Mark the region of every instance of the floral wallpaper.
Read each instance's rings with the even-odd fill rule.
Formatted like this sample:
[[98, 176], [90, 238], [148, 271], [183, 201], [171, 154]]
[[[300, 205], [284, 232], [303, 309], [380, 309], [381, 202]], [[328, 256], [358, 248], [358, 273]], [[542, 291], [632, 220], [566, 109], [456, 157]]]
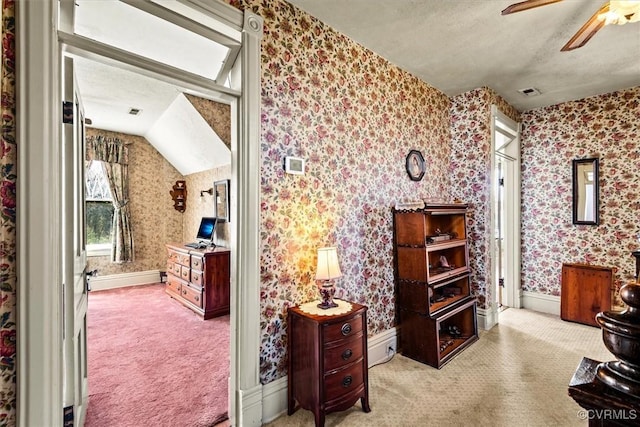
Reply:
[[15, 5], [13, 0], [4, 0], [1, 7], [2, 33], [2, 61], [0, 65], [0, 80], [2, 127], [0, 137], [0, 306], [0, 425], [15, 425], [16, 419], [16, 286], [17, 282], [16, 267], [16, 172], [15, 167], [17, 162], [16, 139], [16, 104], [15, 45]]
[[[213, 216], [215, 211], [214, 206], [214, 196], [206, 193], [200, 198], [200, 191], [212, 188], [215, 181], [230, 179], [231, 173], [231, 164], [202, 172], [191, 174], [184, 177], [188, 189], [190, 189], [189, 196], [190, 200], [183, 215], [183, 228], [182, 241], [187, 242], [194, 241], [199, 227], [202, 216]], [[216, 225], [214, 243], [220, 246], [230, 247], [230, 224], [226, 222], [218, 222]]]
[[[183, 215], [173, 208], [173, 202], [169, 193], [176, 180], [183, 179], [182, 175], [152, 146], [142, 137], [90, 128], [85, 133], [90, 136], [99, 134], [120, 139], [129, 143], [129, 167], [131, 220], [135, 246], [135, 261], [121, 264], [110, 263], [110, 256], [88, 257], [87, 270], [97, 269], [100, 276], [113, 274], [166, 269], [166, 251], [164, 244], [170, 241], [182, 241]], [[187, 206], [197, 202], [199, 193], [188, 187]]]
[[[449, 198], [448, 166], [450, 153], [449, 116], [450, 101], [444, 94], [369, 51], [293, 6], [279, 0], [242, 2], [241, 8], [250, 8], [265, 18], [262, 46], [261, 219], [261, 380], [265, 384], [286, 374], [286, 311], [287, 307], [319, 298], [314, 278], [317, 247], [336, 244], [343, 276], [337, 283], [339, 297], [368, 305], [368, 334], [375, 335], [394, 326], [395, 308], [393, 271], [391, 207], [401, 198]], [[424, 181], [412, 182], [405, 171], [405, 158], [411, 149], [420, 150], [428, 163]], [[301, 176], [284, 174], [283, 161], [285, 156], [298, 156], [307, 159], [306, 175]]]
[[[635, 264], [630, 252], [639, 248], [640, 213], [640, 87], [523, 112], [522, 179], [522, 284], [524, 291], [560, 296], [561, 270], [562, 263], [585, 263], [615, 268], [614, 279], [617, 286], [633, 278]], [[572, 225], [572, 160], [585, 157], [600, 157], [600, 226]]]
[[469, 204], [468, 222], [469, 250], [472, 292], [476, 295], [479, 308], [487, 308], [493, 297], [490, 291], [490, 286], [492, 275], [492, 258], [490, 252], [490, 240], [492, 236], [490, 228], [491, 166], [491, 120], [491, 104], [497, 105], [499, 110], [515, 121], [519, 121], [519, 113], [491, 89], [483, 87], [462, 94], [452, 98], [451, 117], [451, 125], [452, 151], [450, 168], [451, 176], [451, 190], [455, 197]]
[[[488, 171], [489, 105], [497, 102], [501, 110], [513, 118], [518, 114], [489, 89], [481, 88], [451, 99], [282, 0], [226, 0], [241, 9], [250, 8], [266, 19], [262, 45], [261, 220], [261, 380], [265, 384], [286, 374], [286, 326], [284, 320], [288, 306], [318, 298], [313, 278], [317, 246], [338, 245], [343, 276], [338, 283], [339, 296], [369, 305], [369, 334], [373, 335], [394, 326], [394, 310], [390, 207], [400, 198], [457, 198], [470, 203], [474, 210], [468, 226], [477, 243], [472, 247], [478, 298], [486, 297], [487, 227], [488, 178], [482, 171]], [[539, 109], [523, 113], [523, 288], [527, 291], [558, 295], [561, 262], [587, 262], [615, 267], [617, 283], [633, 276], [633, 261], [628, 252], [637, 249], [640, 159], [640, 87], [623, 91]], [[15, 137], [14, 4], [12, 0], [2, 2], [2, 56], [0, 83], [3, 124], [0, 142], [0, 203], [0, 425], [15, 425], [15, 285], [15, 220], [16, 144]], [[601, 157], [601, 226], [571, 226], [570, 202], [571, 188], [571, 159], [594, 154]], [[404, 158], [411, 148], [422, 151], [427, 161], [427, 175], [422, 182], [410, 182], [404, 170]], [[169, 191], [177, 176], [153, 190], [157, 200], [167, 198], [167, 209], [161, 212], [170, 216], [164, 227], [182, 228], [183, 217], [173, 218]], [[301, 177], [283, 174], [282, 161], [287, 154], [307, 158], [307, 173]], [[167, 177], [171, 175], [162, 163], [154, 163]], [[186, 179], [209, 179], [206, 174]]]

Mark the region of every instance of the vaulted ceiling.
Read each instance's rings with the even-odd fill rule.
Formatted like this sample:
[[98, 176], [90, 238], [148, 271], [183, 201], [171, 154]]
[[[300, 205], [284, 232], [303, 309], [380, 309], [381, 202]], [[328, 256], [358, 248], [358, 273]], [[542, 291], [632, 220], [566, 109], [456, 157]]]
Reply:
[[[229, 164], [231, 160], [229, 141], [224, 142], [214, 128], [212, 118], [207, 116], [207, 111], [215, 110], [202, 104], [214, 101], [191, 99], [174, 85], [127, 70], [77, 56], [74, 60], [74, 69], [86, 116], [91, 122], [91, 127], [145, 137], [183, 176]], [[225, 60], [233, 60], [228, 58], [229, 49], [209, 39], [162, 20], [122, 2], [112, 1], [75, 0], [75, 22], [74, 31], [81, 36], [178, 68], [183, 69], [210, 79], [218, 78]]]

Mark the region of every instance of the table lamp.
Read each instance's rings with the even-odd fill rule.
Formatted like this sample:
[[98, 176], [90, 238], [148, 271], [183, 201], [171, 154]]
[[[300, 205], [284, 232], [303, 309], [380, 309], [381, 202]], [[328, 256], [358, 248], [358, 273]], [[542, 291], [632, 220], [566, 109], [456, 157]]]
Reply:
[[318, 254], [316, 280], [320, 281], [319, 290], [322, 300], [317, 306], [322, 309], [327, 309], [339, 306], [332, 300], [335, 293], [335, 286], [332, 280], [342, 276], [338, 261], [337, 251], [336, 247], [318, 248]]

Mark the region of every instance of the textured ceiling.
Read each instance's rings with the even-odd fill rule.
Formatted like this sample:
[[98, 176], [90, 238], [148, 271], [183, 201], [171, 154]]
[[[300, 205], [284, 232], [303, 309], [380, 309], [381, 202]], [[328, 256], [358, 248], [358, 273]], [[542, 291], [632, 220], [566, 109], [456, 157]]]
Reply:
[[[560, 52], [561, 48], [602, 5], [604, 0], [569, 0], [506, 16], [501, 16], [501, 11], [516, 0], [287, 0], [330, 26], [450, 96], [454, 96], [475, 88], [488, 86], [521, 111], [640, 85], [640, 23], [604, 27], [584, 47], [568, 52]], [[540, 96], [526, 97], [516, 91], [533, 86], [541, 92]]]

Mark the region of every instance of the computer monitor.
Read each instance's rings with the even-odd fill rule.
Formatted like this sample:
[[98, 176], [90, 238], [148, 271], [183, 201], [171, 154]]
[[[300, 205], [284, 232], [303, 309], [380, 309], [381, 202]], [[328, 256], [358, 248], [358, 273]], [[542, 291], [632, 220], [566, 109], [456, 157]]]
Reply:
[[217, 219], [214, 217], [203, 217], [201, 220], [197, 235], [197, 240], [202, 241], [212, 242], [213, 238], [213, 234], [215, 230], [215, 227]]

